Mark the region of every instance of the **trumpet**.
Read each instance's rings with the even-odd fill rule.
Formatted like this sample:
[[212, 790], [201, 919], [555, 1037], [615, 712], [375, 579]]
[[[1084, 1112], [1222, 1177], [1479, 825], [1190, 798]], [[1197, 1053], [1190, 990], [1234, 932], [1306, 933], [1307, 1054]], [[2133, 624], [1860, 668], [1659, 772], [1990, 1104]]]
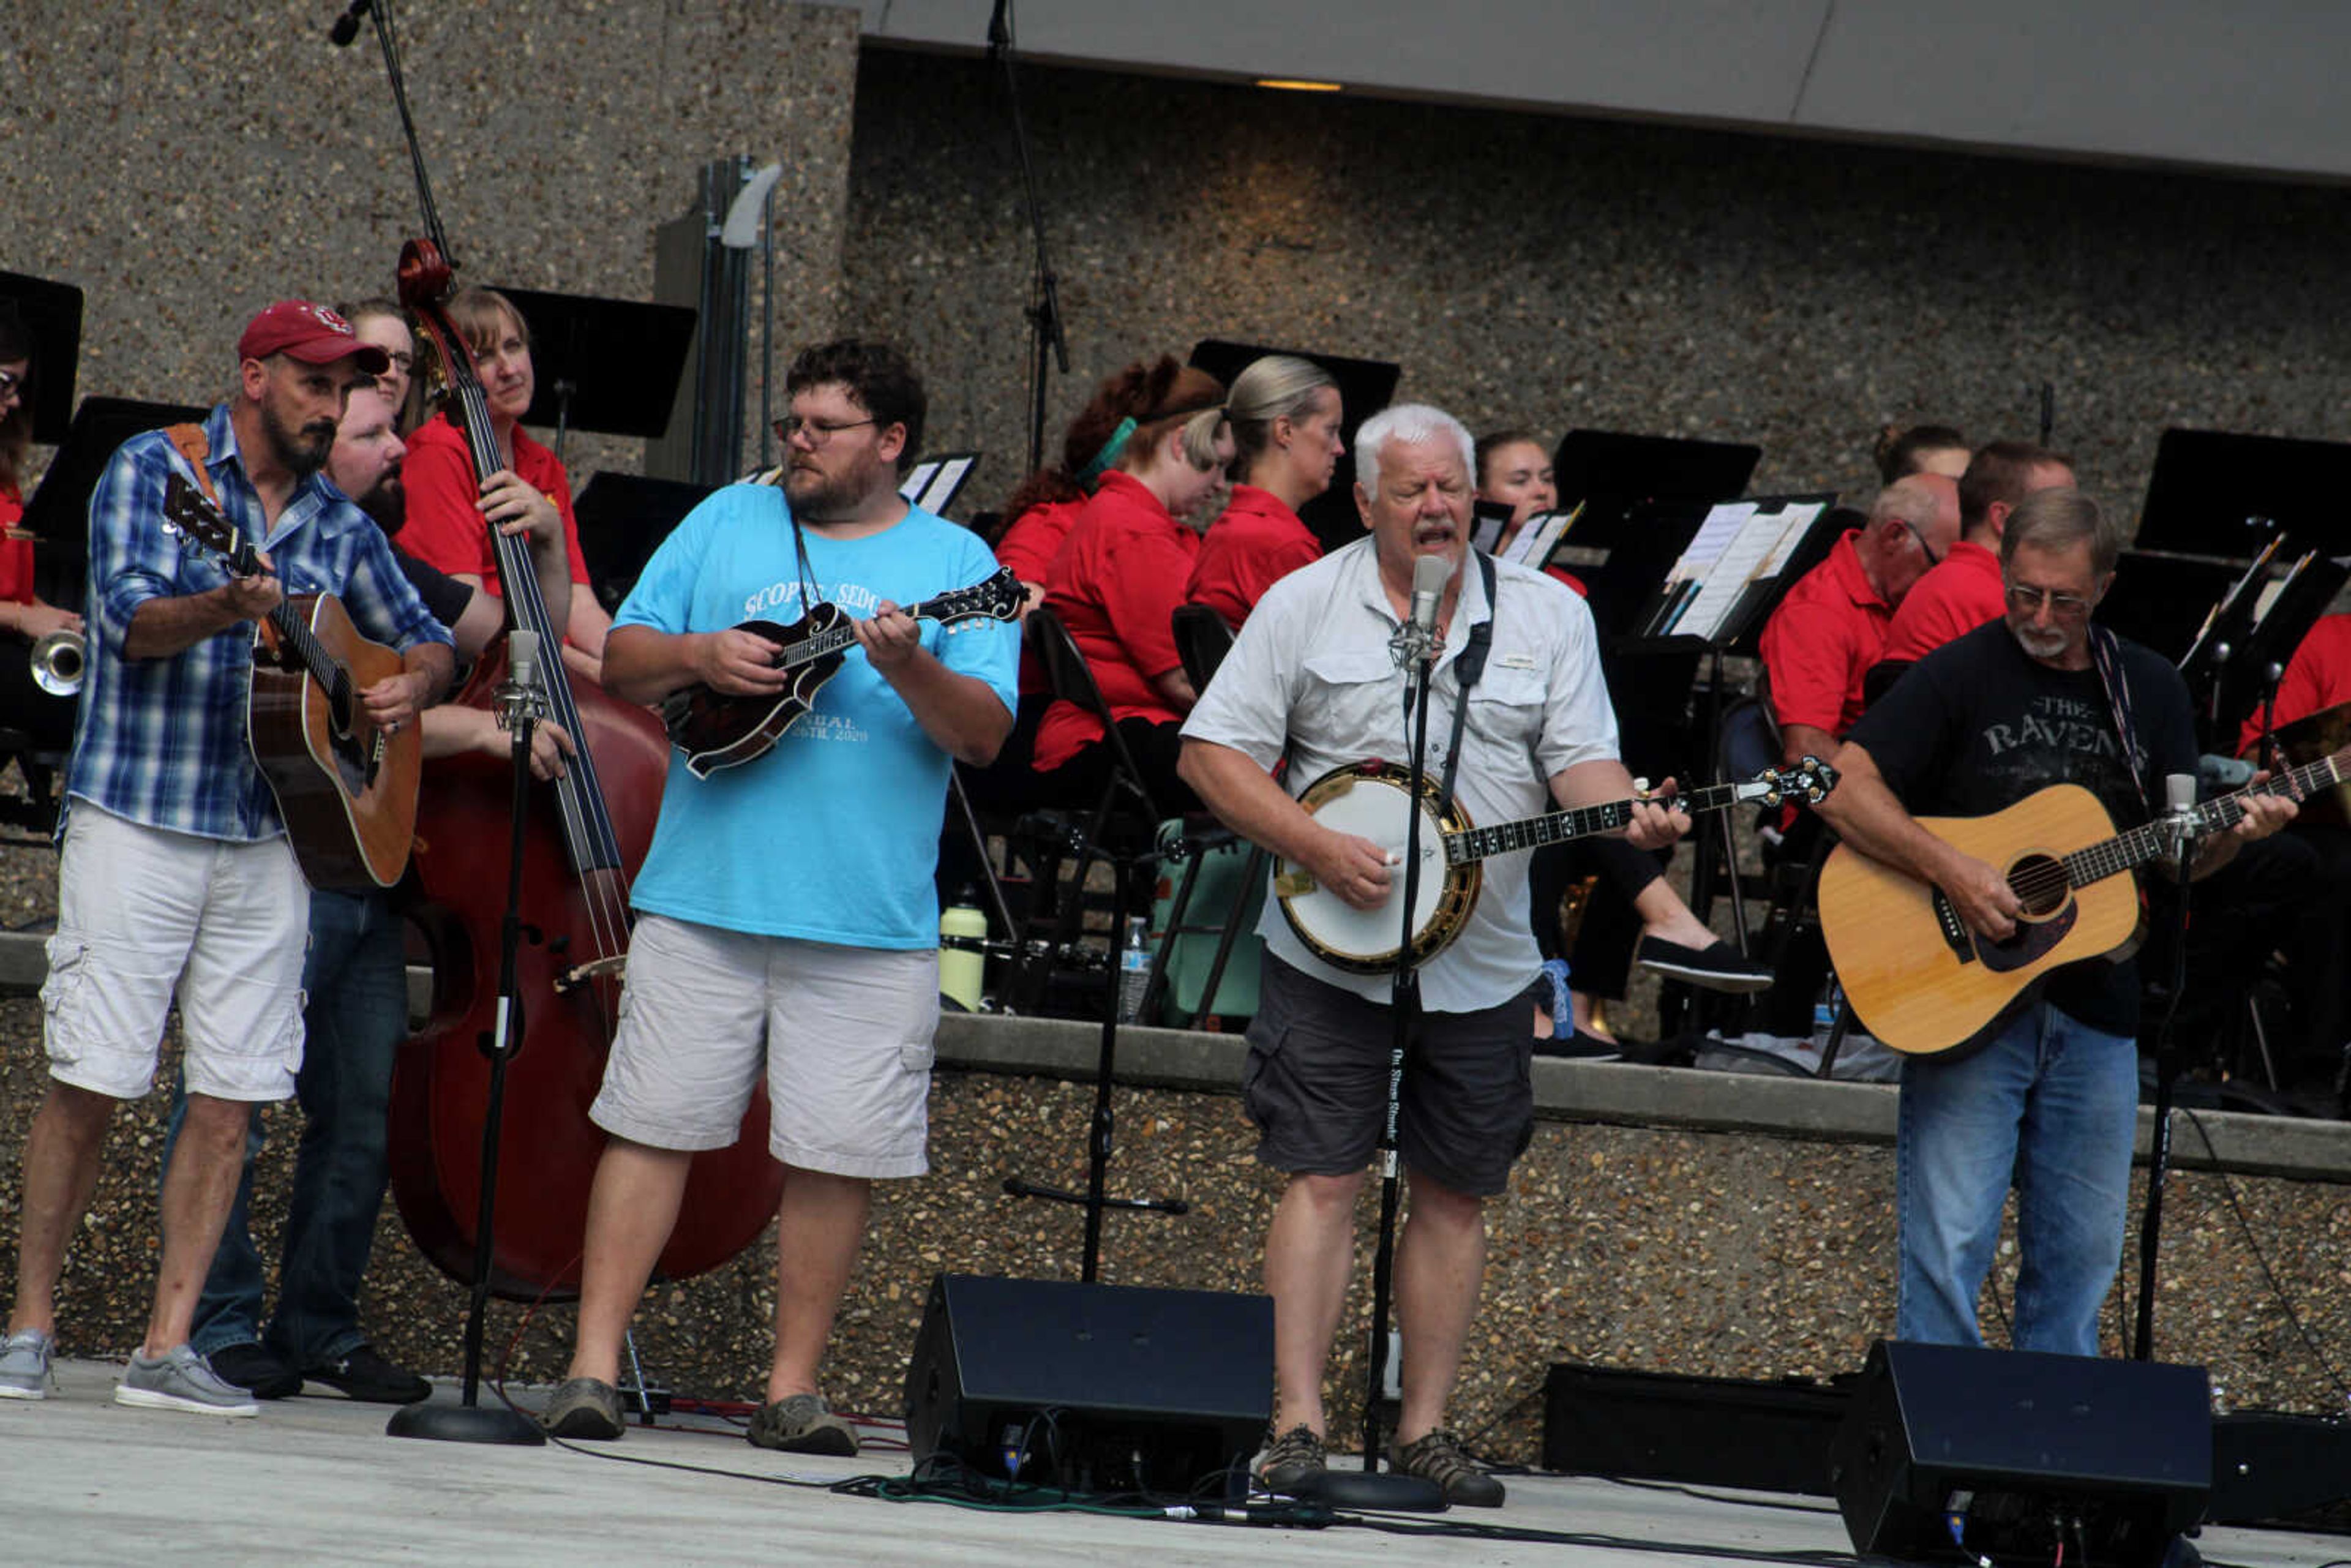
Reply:
[[32, 644], [29, 654], [32, 678], [43, 691], [54, 696], [68, 697], [77, 695], [82, 684], [86, 662], [86, 644], [83, 633], [61, 629], [40, 637]]

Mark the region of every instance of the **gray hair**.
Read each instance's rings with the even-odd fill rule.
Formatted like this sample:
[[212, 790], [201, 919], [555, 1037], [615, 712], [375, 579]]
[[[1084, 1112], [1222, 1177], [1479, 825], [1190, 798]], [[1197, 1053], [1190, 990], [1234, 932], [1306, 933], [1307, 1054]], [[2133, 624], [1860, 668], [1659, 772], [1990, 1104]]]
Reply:
[[1937, 497], [1928, 486], [1914, 476], [1905, 476], [1885, 486], [1879, 493], [1869, 511], [1869, 522], [1873, 525], [1892, 521], [1905, 522], [1924, 530], [1932, 527], [1938, 508]]
[[2045, 552], [2064, 552], [2085, 541], [2089, 544], [2094, 573], [2101, 579], [2115, 570], [2123, 543], [2120, 528], [2105, 516], [2094, 499], [2077, 488], [2061, 487], [2028, 493], [2007, 519], [2000, 554], [2003, 569], [2011, 564], [2018, 549], [2028, 545]]
[[1410, 444], [1428, 444], [1448, 439], [1457, 446], [1466, 482], [1475, 483], [1475, 441], [1466, 427], [1455, 417], [1428, 404], [1408, 403], [1390, 406], [1366, 420], [1356, 434], [1355, 453], [1358, 481], [1368, 494], [1376, 493], [1385, 446], [1394, 441]]
[[1269, 447], [1273, 423], [1281, 418], [1301, 419], [1310, 412], [1316, 395], [1324, 388], [1336, 389], [1336, 382], [1328, 371], [1311, 361], [1287, 355], [1269, 355], [1252, 361], [1233, 382], [1227, 402], [1236, 444], [1237, 465], [1242, 469]]

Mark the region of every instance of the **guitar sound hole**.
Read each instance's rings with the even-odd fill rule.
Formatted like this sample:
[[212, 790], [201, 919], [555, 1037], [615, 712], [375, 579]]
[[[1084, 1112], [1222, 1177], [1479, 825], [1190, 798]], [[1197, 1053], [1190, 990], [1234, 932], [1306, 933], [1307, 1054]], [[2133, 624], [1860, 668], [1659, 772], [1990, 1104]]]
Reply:
[[2026, 919], [2046, 919], [2065, 905], [2070, 889], [2062, 863], [2045, 853], [2024, 856], [2011, 866], [2007, 880], [2023, 905]]

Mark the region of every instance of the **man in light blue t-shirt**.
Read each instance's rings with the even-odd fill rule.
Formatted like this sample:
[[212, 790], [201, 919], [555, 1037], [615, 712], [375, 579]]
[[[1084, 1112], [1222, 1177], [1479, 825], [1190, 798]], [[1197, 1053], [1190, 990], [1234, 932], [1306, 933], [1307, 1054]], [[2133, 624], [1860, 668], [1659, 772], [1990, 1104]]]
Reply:
[[569, 1374], [544, 1419], [559, 1437], [619, 1437], [618, 1359], [626, 1327], [677, 1217], [693, 1152], [734, 1142], [764, 1062], [771, 1110], [770, 1150], [787, 1169], [778, 1217], [778, 1337], [764, 1405], [747, 1433], [754, 1445], [799, 1452], [854, 1454], [857, 1437], [818, 1392], [816, 1372], [863, 1233], [871, 1180], [924, 1174], [928, 1075], [937, 1010], [935, 859], [951, 760], [987, 763], [1012, 727], [1019, 632], [1002, 621], [916, 622], [899, 608], [982, 581], [996, 570], [990, 551], [969, 531], [907, 504], [895, 487], [920, 444], [925, 406], [921, 382], [894, 348], [852, 339], [805, 350], [790, 367], [782, 486], [732, 486], [705, 499], [659, 548], [617, 616], [605, 648], [604, 686], [625, 700], [653, 702], [697, 683], [739, 696], [780, 694], [779, 643], [740, 628], [748, 620], [790, 626], [820, 603], [839, 607], [856, 634], [842, 664], [768, 754], [699, 779], [674, 754], [652, 848], [633, 889], [637, 914], [621, 1020], [591, 1118], [611, 1134], [590, 1202], [577, 1344]]

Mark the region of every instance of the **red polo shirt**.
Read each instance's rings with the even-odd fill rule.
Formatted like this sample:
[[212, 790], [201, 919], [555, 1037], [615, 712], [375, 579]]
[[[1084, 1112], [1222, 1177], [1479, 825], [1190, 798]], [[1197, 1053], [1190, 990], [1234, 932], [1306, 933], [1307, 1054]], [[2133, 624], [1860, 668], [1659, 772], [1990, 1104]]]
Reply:
[[35, 601], [33, 576], [33, 540], [17, 535], [16, 527], [23, 515], [21, 492], [13, 485], [0, 483], [0, 601], [28, 604]]
[[1954, 543], [1946, 556], [1915, 583], [1894, 612], [1883, 655], [1886, 661], [1914, 662], [1989, 621], [2000, 618], [2004, 613], [2005, 588], [1997, 552], [1965, 539]]
[[[2282, 678], [2274, 703], [2274, 724], [2279, 727], [2351, 698], [2351, 612], [2325, 615], [2316, 622], [2293, 656]], [[2250, 754], [2261, 733], [2262, 712], [2257, 706], [2241, 729], [2239, 754]]]
[[1855, 547], [1860, 529], [1845, 531], [1825, 559], [1790, 589], [1765, 627], [1759, 648], [1769, 675], [1774, 713], [1781, 726], [1802, 723], [1842, 737], [1863, 710], [1865, 674], [1882, 658], [1893, 610], [1866, 581]]
[[[426, 423], [408, 437], [402, 480], [406, 493], [406, 520], [397, 538], [401, 548], [444, 573], [475, 575], [493, 596], [502, 591], [488, 526], [476, 507], [480, 493], [466, 443], [444, 413]], [[560, 514], [573, 582], [587, 583], [590, 576], [580, 544], [568, 476], [553, 453], [517, 427], [513, 435], [515, 474], [552, 500]]]
[[[1180, 604], [1198, 551], [1199, 536], [1177, 523], [1147, 487], [1121, 470], [1106, 473], [1095, 495], [1085, 504], [1049, 570], [1047, 603], [1061, 617], [1086, 660], [1115, 721], [1138, 716], [1170, 724], [1180, 717], [1152, 684], [1153, 678], [1180, 666], [1171, 624], [1172, 611]], [[1055, 701], [1040, 727], [1034, 762], [1040, 770], [1058, 768], [1102, 734], [1099, 721], [1066, 702]]]
[[1000, 566], [1011, 570], [1021, 582], [1046, 584], [1050, 566], [1085, 503], [1071, 500], [1044, 503], [1024, 511], [1003, 533], [994, 551]]
[[1203, 538], [1185, 594], [1186, 601], [1213, 608], [1232, 630], [1238, 631], [1259, 598], [1278, 580], [1321, 559], [1321, 543], [1285, 502], [1259, 486], [1236, 484], [1227, 506]]
[[[1085, 503], [1074, 500], [1045, 503], [1024, 511], [1007, 529], [994, 549], [999, 566], [1011, 570], [1020, 582], [1042, 585], [1048, 580], [1050, 565]], [[1041, 664], [1032, 650], [1024, 645], [1019, 663], [1019, 691], [1023, 697], [1050, 690]]]

